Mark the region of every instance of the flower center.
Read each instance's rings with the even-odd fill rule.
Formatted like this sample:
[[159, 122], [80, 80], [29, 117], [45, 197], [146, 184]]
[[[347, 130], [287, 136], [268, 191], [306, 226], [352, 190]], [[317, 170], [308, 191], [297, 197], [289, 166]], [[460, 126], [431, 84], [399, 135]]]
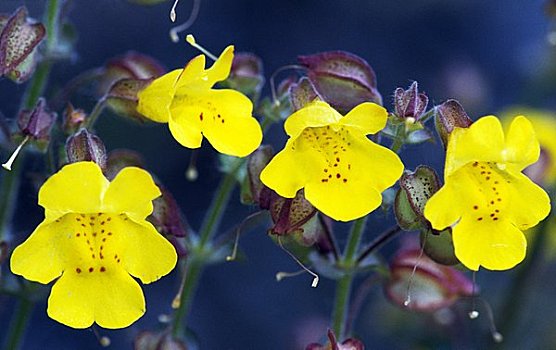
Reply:
[[66, 260], [66, 272], [72, 271], [79, 275], [84, 275], [113, 272], [115, 268], [121, 268], [122, 257], [118, 250], [121, 238], [118, 234], [120, 225], [129, 219], [123, 214], [118, 215], [102, 213], [94, 213], [92, 214], [68, 214], [57, 220], [57, 224], [60, 229], [60, 234], [68, 239], [64, 241], [67, 246], [63, 247]]
[[301, 134], [299, 139], [319, 154], [320, 157], [325, 160], [321, 175], [321, 182], [326, 183], [330, 182], [343, 183], [348, 183], [352, 169], [352, 165], [348, 158], [348, 149], [351, 145], [349, 131], [343, 127], [333, 128], [326, 126], [327, 127], [307, 128]]
[[495, 222], [500, 220], [508, 204], [509, 194], [509, 186], [510, 180], [506, 173], [494, 162], [474, 162], [465, 166], [463, 170], [467, 173], [476, 189], [473, 193], [471, 201], [471, 211], [476, 221], [480, 221], [489, 220]]

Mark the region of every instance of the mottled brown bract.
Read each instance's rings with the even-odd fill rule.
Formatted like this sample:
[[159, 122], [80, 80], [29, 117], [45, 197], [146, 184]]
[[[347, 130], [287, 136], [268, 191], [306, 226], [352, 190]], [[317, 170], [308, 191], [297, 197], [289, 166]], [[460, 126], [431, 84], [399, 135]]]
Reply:
[[376, 76], [372, 68], [365, 60], [360, 57], [350, 53], [342, 51], [330, 51], [311, 55], [298, 57], [299, 62], [307, 69], [307, 76], [316, 89], [318, 95], [342, 114], [346, 114], [356, 106], [364, 102], [372, 102], [382, 105], [382, 97], [377, 89], [377, 83]]

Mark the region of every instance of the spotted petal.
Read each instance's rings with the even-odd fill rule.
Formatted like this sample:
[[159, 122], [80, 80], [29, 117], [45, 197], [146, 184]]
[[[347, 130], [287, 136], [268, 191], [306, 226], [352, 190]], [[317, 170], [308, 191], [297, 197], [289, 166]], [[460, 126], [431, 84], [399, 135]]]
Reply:
[[105, 191], [108, 188], [109, 182], [103, 175], [98, 165], [92, 162], [79, 162], [64, 166], [60, 171], [52, 176], [44, 183], [39, 192], [39, 204], [46, 209], [46, 215], [48, 220], [54, 219], [66, 213], [71, 212], [85, 213], [98, 212], [101, 207], [101, 201]]
[[119, 268], [102, 274], [97, 272], [77, 274], [73, 271], [66, 271], [53, 287], [48, 302], [47, 314], [55, 320], [73, 328], [88, 328], [95, 322], [101, 327], [113, 329], [127, 327], [143, 315], [145, 311], [145, 302], [141, 288], [135, 280], [127, 273]]
[[179, 142], [188, 147], [198, 145], [201, 132], [218, 152], [234, 156], [243, 157], [254, 151], [260, 144], [262, 140], [262, 132], [259, 124], [252, 116], [252, 102], [242, 94], [233, 90], [207, 90], [191, 92], [176, 99], [172, 107], [172, 118], [170, 127], [174, 136]]
[[449, 140], [446, 157], [445, 178], [463, 166], [473, 161], [484, 161], [503, 162], [502, 153], [504, 146], [504, 136], [501, 124], [497, 118], [493, 116], [486, 116], [476, 121], [468, 128], [455, 128], [451, 134]]
[[177, 260], [177, 255], [175, 249], [169, 241], [156, 231], [152, 224], [145, 221], [137, 223], [128, 220], [120, 222], [120, 227], [114, 228], [121, 236], [118, 246], [114, 247], [114, 251], [118, 251], [121, 257], [124, 269], [134, 276], [138, 278], [145, 284], [153, 282], [166, 275], [175, 267]]
[[305, 144], [298, 142], [294, 139], [290, 139], [282, 151], [278, 153], [262, 171], [260, 177], [261, 181], [267, 186], [277, 192], [280, 196], [288, 198], [294, 198], [298, 190], [304, 187], [311, 175], [323, 168], [325, 164], [323, 159], [314, 158], [312, 149]]

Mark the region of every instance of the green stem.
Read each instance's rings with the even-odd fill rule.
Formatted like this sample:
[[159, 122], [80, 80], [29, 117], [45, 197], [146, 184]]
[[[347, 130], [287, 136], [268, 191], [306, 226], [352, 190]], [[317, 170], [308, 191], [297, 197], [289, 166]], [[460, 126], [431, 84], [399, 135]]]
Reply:
[[46, 44], [47, 56], [49, 56], [56, 51], [59, 35], [59, 21], [61, 10], [63, 4], [63, 0], [49, 0], [46, 6], [45, 23], [47, 36], [46, 40]]
[[32, 109], [36, 104], [39, 98], [43, 93], [45, 89], [48, 79], [52, 64], [52, 61], [46, 60], [39, 63], [28, 86], [24, 95], [21, 107], [23, 109]]
[[347, 331], [345, 328], [346, 324], [353, 281], [355, 275], [354, 268], [356, 266], [357, 254], [365, 227], [367, 220], [366, 216], [355, 221], [352, 226], [345, 249], [344, 254], [339, 264], [345, 271], [345, 275], [336, 282], [336, 292], [332, 315], [332, 327], [338, 339], [342, 341], [346, 335]]
[[186, 316], [191, 304], [206, 262], [207, 250], [207, 246], [219, 227], [222, 217], [227, 206], [236, 183], [236, 175], [243, 163], [243, 159], [238, 159], [230, 172], [224, 176], [220, 183], [207, 213], [204, 219], [199, 235], [199, 240], [193, 248], [188, 258], [188, 262], [185, 268], [185, 280], [183, 289], [180, 298], [179, 306], [174, 315], [172, 326], [172, 335], [179, 336], [181, 330], [186, 329]]
[[27, 327], [26, 327], [32, 313], [33, 309], [33, 302], [29, 300], [24, 297], [21, 297], [16, 307], [15, 313], [13, 315], [11, 320], [9, 329], [4, 347], [5, 350], [15, 350], [19, 349], [23, 339], [23, 336]]

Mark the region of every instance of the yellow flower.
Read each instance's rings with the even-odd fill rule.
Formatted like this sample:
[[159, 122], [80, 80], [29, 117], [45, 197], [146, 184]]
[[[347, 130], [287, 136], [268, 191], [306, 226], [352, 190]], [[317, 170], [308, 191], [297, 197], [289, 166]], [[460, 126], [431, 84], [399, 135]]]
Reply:
[[502, 113], [504, 116], [515, 115], [527, 115], [528, 118], [533, 126], [541, 148], [546, 154], [547, 159], [544, 160], [547, 163], [546, 168], [541, 165], [542, 174], [539, 174], [544, 183], [550, 185], [556, 185], [556, 114], [552, 111], [536, 109], [526, 107], [516, 106], [517, 107], [512, 107]]
[[366, 135], [376, 133], [386, 125], [387, 113], [384, 108], [373, 103], [363, 103], [355, 107], [344, 117], [326, 103], [321, 101], [315, 101], [294, 113], [286, 121], [284, 127], [286, 132], [290, 137], [282, 151], [276, 155], [261, 173], [262, 182], [283, 197], [293, 198], [299, 189], [303, 188], [307, 200], [323, 213], [337, 220], [347, 221], [362, 217], [378, 207], [382, 201], [381, 192], [393, 185], [402, 174], [403, 166], [398, 156], [392, 151], [369, 140]]
[[247, 156], [259, 146], [262, 140], [262, 133], [261, 128], [256, 119], [252, 117], [253, 103], [244, 95], [237, 91], [229, 89], [214, 90], [210, 88], [216, 83], [224, 80], [229, 76], [233, 57], [234, 46], [228, 46], [209, 70], [205, 68], [205, 55], [200, 55], [192, 59], [184, 69], [178, 69], [166, 74], [155, 80], [146, 88], [139, 93], [138, 112], [155, 122], [168, 123], [171, 133], [178, 142], [187, 148], [199, 148], [204, 135], [217, 151], [224, 154], [241, 157]]
[[549, 214], [550, 208], [550, 201], [547, 193], [523, 174], [522, 170], [539, 158], [539, 144], [531, 124], [523, 115], [514, 118], [505, 137], [499, 119], [493, 116], [485, 116], [474, 123], [468, 128], [455, 128], [449, 138], [445, 168], [445, 185], [428, 200], [424, 214], [435, 229], [443, 229], [449, 226], [453, 226], [453, 240], [456, 257], [467, 267], [472, 270], [478, 270], [480, 266], [492, 270], [503, 270], [512, 268], [524, 259], [526, 251], [526, 241], [522, 231], [535, 225]]
[[110, 183], [103, 175], [98, 165], [92, 162], [79, 162], [65, 166], [45, 182], [39, 192], [39, 205], [45, 208], [45, 218], [28, 239], [14, 250], [11, 259], [11, 271], [30, 280], [45, 284], [57, 279], [53, 286], [48, 302], [48, 315], [57, 321], [74, 328], [88, 328], [95, 322], [103, 328], [121, 328], [129, 326], [145, 313], [145, 300], [140, 286], [131, 276], [138, 278], [144, 283], [150, 283], [169, 273], [176, 265], [177, 257], [174, 247], [145, 219], [153, 210], [152, 200], [160, 195], [160, 191], [146, 171], [133, 167], [124, 168]]

